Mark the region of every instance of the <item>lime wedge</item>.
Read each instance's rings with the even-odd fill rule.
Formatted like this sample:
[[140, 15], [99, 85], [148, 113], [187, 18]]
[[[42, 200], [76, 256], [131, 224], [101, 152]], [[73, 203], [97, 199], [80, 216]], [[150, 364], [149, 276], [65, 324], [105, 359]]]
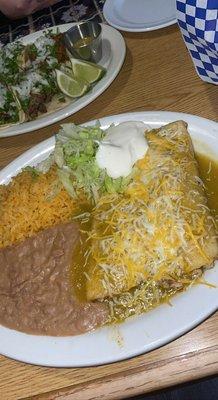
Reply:
[[56, 70], [57, 82], [60, 89], [64, 94], [72, 98], [76, 98], [81, 96], [85, 94], [88, 90], [89, 89], [89, 85], [85, 82], [81, 80], [76, 79], [63, 72], [59, 70]]
[[78, 79], [81, 79], [91, 84], [101, 79], [105, 73], [106, 72], [105, 68], [99, 65], [93, 63], [80, 60], [79, 59], [71, 58], [71, 63], [74, 76]]

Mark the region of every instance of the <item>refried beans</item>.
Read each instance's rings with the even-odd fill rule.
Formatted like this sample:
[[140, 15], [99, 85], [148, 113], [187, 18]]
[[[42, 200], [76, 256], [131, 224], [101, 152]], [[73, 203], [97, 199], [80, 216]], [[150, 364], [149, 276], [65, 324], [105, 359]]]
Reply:
[[59, 336], [74, 335], [95, 329], [96, 327], [105, 323], [108, 316], [108, 311], [105, 305], [97, 302], [87, 302], [83, 303], [79, 302], [75, 296], [70, 278], [70, 271], [72, 263], [73, 252], [80, 235], [78, 226], [74, 223], [67, 223], [54, 226], [42, 231], [32, 237], [25, 240], [19, 244], [0, 249], [0, 324], [13, 329], [33, 334]]

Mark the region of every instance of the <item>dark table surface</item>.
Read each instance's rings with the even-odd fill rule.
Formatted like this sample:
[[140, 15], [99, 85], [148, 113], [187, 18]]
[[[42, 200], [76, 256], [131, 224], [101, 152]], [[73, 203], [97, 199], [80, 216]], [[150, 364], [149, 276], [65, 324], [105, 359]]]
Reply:
[[29, 34], [29, 33], [53, 26], [72, 22], [76, 22], [80, 20], [97, 20], [100, 22], [104, 22], [102, 11], [104, 0], [63, 0], [50, 7], [41, 10], [27, 17], [16, 20], [11, 20], [7, 18], [0, 12], [0, 45], [3, 45], [16, 39]]

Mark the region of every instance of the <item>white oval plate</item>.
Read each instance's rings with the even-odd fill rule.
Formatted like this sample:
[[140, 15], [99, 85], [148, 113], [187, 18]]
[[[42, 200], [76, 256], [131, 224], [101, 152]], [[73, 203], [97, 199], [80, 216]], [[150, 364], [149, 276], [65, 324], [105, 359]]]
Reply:
[[[94, 100], [105, 91], [117, 76], [124, 62], [126, 50], [125, 42], [121, 34], [113, 28], [105, 24], [101, 24], [102, 28], [102, 58], [99, 63], [107, 69], [105, 76], [98, 82], [94, 86], [91, 91], [61, 109], [40, 117], [35, 120], [12, 126], [4, 130], [0, 130], [0, 138], [17, 135], [33, 131], [57, 122], [73, 114], [83, 108]], [[76, 23], [71, 23], [52, 27], [42, 31], [37, 31], [20, 39], [25, 45], [34, 42], [41, 34], [47, 30], [57, 31], [57, 27], [60, 32], [64, 32], [72, 27]]]
[[[96, 365], [113, 362], [129, 358], [144, 353], [168, 343], [191, 329], [201, 322], [217, 309], [218, 301], [218, 290], [202, 285], [196, 285], [171, 299], [172, 306], [164, 304], [149, 312], [137, 317], [132, 318], [114, 327], [105, 327], [90, 333], [72, 337], [52, 337], [29, 335], [0, 326], [0, 353], [11, 358], [33, 364], [58, 367], [75, 367]], [[172, 121], [182, 119], [188, 122], [189, 130], [196, 148], [206, 152], [211, 151], [212, 156], [218, 158], [218, 124], [209, 120], [187, 114], [166, 112], [138, 112], [116, 115], [100, 119], [101, 127], [106, 128], [112, 123], [118, 123], [129, 120], [140, 120], [155, 128]], [[35, 165], [43, 159], [47, 157], [54, 147], [54, 136], [29, 150], [10, 164], [0, 172], [0, 184], [6, 183], [26, 165]], [[218, 262], [215, 267], [204, 274], [208, 282], [218, 286]], [[92, 125], [96, 122], [93, 121], [84, 125]]]
[[106, 20], [109, 24], [120, 30], [132, 32], [142, 32], [160, 29], [171, 25], [177, 23], [176, 14], [176, 9], [175, 0], [164, 0], [164, 5], [162, 0], [135, 0], [137, 1], [129, 0], [106, 0], [103, 9], [103, 13]]

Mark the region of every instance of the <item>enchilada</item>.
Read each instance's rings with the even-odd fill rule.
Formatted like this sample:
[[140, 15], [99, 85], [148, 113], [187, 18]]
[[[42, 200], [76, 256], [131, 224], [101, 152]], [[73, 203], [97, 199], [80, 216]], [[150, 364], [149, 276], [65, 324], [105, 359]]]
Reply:
[[86, 285], [88, 299], [103, 299], [126, 292], [144, 282], [153, 282], [159, 286], [173, 285], [179, 287], [187, 279], [193, 279], [192, 274], [198, 270], [200, 275], [202, 267], [209, 267], [217, 257], [218, 251], [215, 223], [208, 207], [203, 184], [199, 176], [197, 163], [195, 159], [191, 140], [188, 133], [186, 123], [178, 121], [156, 130], [152, 130], [145, 133], [149, 148], [144, 158], [136, 162], [134, 178], [123, 194], [106, 195], [101, 198], [93, 213], [93, 227], [90, 233], [91, 250], [87, 264], [87, 271], [88, 277]]

